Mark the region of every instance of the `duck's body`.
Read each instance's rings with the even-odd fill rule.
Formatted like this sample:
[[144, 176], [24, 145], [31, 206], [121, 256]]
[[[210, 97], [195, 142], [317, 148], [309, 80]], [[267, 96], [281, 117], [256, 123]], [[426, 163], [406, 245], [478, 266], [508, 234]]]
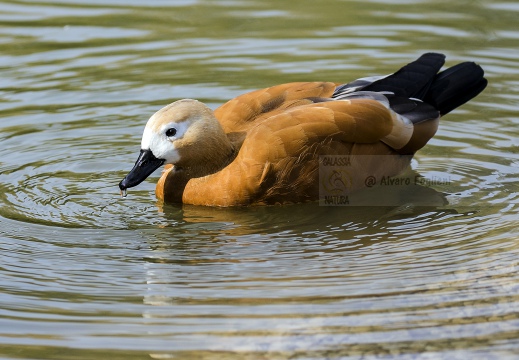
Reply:
[[228, 102], [213, 112], [197, 100], [180, 100], [165, 107], [152, 116], [146, 126], [141, 147], [141, 154], [132, 170], [119, 186], [122, 190], [137, 185], [162, 164], [167, 164], [156, 188], [157, 197], [165, 201], [199, 205], [226, 206], [289, 203], [319, 200], [319, 160], [321, 156], [343, 155], [363, 163], [363, 169], [353, 169], [354, 176], [395, 176], [409, 165], [412, 155], [436, 133], [440, 116], [471, 99], [484, 89], [486, 84], [481, 68], [473, 63], [463, 63], [437, 74], [444, 62], [444, 55], [428, 53], [391, 76], [375, 79], [360, 79], [345, 85], [327, 82], [293, 83], [280, 85], [242, 95]]

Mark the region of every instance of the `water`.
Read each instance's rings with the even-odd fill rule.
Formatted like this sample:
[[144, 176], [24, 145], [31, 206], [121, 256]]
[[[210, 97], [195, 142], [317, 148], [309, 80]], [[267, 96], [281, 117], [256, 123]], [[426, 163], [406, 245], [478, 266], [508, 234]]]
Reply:
[[[518, 199], [519, 181], [519, 74], [516, 21], [519, 9], [515, 2], [373, 1], [200, 1], [150, 2], [51, 0], [43, 3], [34, 1], [5, 1], [0, 4], [0, 357], [7, 359], [134, 358], [223, 359], [486, 358], [513, 359], [519, 352]], [[214, 107], [243, 92], [283, 82], [306, 80], [346, 81], [363, 76], [388, 73], [430, 49], [447, 53], [449, 64], [474, 59], [485, 68], [490, 84], [482, 95], [442, 120], [438, 134], [416, 157], [412, 168], [426, 179], [447, 178], [449, 183], [424, 187], [398, 206], [330, 207], [311, 204], [277, 207], [219, 209], [160, 205], [153, 194], [157, 174], [121, 199], [117, 186], [137, 156], [143, 124], [155, 110], [177, 98], [196, 97]]]

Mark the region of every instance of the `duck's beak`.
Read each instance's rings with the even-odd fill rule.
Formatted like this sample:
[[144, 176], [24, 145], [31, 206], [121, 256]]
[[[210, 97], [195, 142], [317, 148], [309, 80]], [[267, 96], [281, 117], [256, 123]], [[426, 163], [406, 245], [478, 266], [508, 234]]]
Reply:
[[165, 160], [156, 158], [153, 154], [151, 150], [147, 150], [141, 150], [138, 158], [133, 168], [119, 184], [119, 187], [123, 193], [127, 188], [130, 188], [136, 186], [146, 179], [150, 175], [159, 167], [164, 164]]

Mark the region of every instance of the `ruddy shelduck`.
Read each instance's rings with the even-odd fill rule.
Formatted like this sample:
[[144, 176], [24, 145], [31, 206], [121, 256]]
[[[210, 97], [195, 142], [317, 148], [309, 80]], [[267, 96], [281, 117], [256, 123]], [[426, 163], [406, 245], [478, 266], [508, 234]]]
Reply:
[[389, 76], [364, 78], [345, 84], [330, 82], [311, 82], [289, 83], [251, 92], [234, 98], [214, 111], [199, 101], [188, 99], [178, 100], [157, 111], [146, 124], [142, 138], [140, 154], [133, 168], [119, 185], [122, 192], [139, 184], [162, 165], [166, 165], [156, 188], [156, 196], [165, 202], [215, 206], [282, 204], [315, 201], [319, 199], [319, 165], [323, 156], [344, 155], [354, 159], [369, 155], [371, 160], [370, 169], [378, 174], [396, 175], [409, 165], [412, 155], [426, 144], [436, 132], [440, 117], [468, 101], [480, 93], [487, 85], [483, 70], [473, 62], [461, 63], [440, 72], [445, 60], [444, 54], [427, 53]]

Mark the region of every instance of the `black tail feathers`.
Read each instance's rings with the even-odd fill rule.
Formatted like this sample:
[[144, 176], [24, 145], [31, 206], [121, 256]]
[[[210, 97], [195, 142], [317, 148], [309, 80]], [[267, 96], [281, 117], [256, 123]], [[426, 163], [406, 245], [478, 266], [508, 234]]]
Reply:
[[388, 76], [374, 82], [363, 89], [365, 91], [387, 91], [391, 92], [396, 96], [410, 98], [422, 99], [426, 94], [434, 78], [445, 62], [445, 55], [436, 53], [425, 53], [416, 60], [403, 67], [396, 72]]
[[391, 75], [376, 81], [361, 90], [366, 91], [382, 91], [391, 92], [398, 96], [419, 99], [433, 106], [444, 115], [472, 99], [485, 89], [487, 81], [484, 77], [484, 71], [480, 66], [472, 62], [466, 62], [458, 64], [439, 73], [438, 72], [445, 62], [445, 55], [437, 53], [426, 53]]
[[437, 108], [442, 116], [467, 102], [483, 91], [487, 85], [487, 81], [484, 77], [484, 72], [482, 68], [473, 62], [465, 62], [456, 65], [443, 71], [436, 75], [428, 91], [423, 100]]

